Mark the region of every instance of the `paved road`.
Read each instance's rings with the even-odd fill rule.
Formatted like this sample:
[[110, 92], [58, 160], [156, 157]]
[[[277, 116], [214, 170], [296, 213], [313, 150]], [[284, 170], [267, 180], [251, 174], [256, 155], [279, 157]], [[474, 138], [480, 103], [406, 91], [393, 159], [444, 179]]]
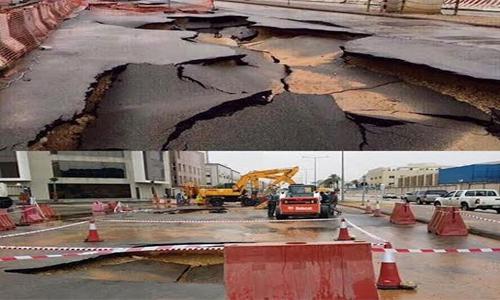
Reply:
[[[98, 221], [99, 234], [106, 240], [97, 246], [111, 246], [153, 243], [229, 241], [330, 241], [338, 235], [339, 219], [331, 221], [311, 222], [256, 223], [158, 224], [145, 224], [117, 223]], [[500, 265], [500, 258], [497, 253], [483, 254], [458, 254], [406, 254], [397, 255], [399, 270], [403, 279], [414, 281], [420, 285], [417, 291], [380, 291], [381, 299], [419, 299], [442, 298], [468, 299], [472, 298], [493, 299], [498, 293], [496, 274]], [[48, 297], [55, 298], [69, 297], [74, 298], [87, 297], [121, 299], [166, 297], [180, 299], [194, 299], [207, 296], [216, 299], [223, 299], [224, 290], [221, 284], [158, 283], [153, 280], [147, 282], [109, 281], [79, 278], [79, 272], [77, 268], [72, 271], [66, 271], [63, 277], [57, 273], [50, 275], [30, 275], [15, 273], [0, 273], [0, 277], [4, 285], [2, 289], [3, 297], [16, 298]], [[387, 217], [377, 218], [361, 214], [360, 210], [345, 208], [344, 217], [354, 224], [371, 233], [391, 242], [398, 248], [440, 248], [499, 247], [500, 242], [482, 237], [471, 235], [467, 237], [440, 237], [427, 233], [425, 225], [420, 223], [412, 226], [396, 226], [389, 223]], [[138, 213], [127, 215], [109, 216], [105, 219], [122, 220], [130, 219], [143, 220], [203, 219], [232, 220], [240, 219], [251, 220], [266, 220], [266, 211], [252, 208], [230, 208], [227, 214], [189, 213], [172, 215], [168, 214]], [[82, 225], [23, 237], [0, 239], [2, 245], [21, 245], [84, 246], [82, 240], [86, 233], [86, 225]], [[76, 261], [72, 260], [49, 260], [6, 262], [0, 263], [0, 269], [27, 268], [40, 267], [62, 262]], [[380, 242], [351, 227], [349, 231], [359, 239], [375, 242]], [[34, 251], [0, 250], [0, 256], [19, 254], [34, 254]], [[377, 274], [381, 255], [374, 254], [375, 268]], [[110, 268], [101, 266], [103, 272]], [[35, 225], [34, 228], [47, 225]]]

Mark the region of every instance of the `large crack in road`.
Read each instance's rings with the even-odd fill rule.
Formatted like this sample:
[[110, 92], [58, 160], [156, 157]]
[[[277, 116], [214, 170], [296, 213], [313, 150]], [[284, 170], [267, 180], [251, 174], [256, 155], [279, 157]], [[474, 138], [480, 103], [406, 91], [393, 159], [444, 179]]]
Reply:
[[[442, 82], [436, 74], [426, 81], [421, 79], [425, 74], [435, 74], [436, 70], [418, 70], [418, 76], [410, 77], [406, 63], [392, 60], [381, 64], [379, 60], [342, 52], [342, 48], [346, 42], [367, 36], [336, 25], [317, 22], [286, 20], [249, 21], [248, 17], [227, 15], [217, 16], [179, 16], [161, 24], [156, 16], [150, 27], [146, 19], [140, 21], [137, 34], [154, 31], [195, 30], [195, 34], [179, 37], [189, 43], [222, 45], [232, 49], [236, 54], [194, 59], [175, 64], [126, 63], [102, 73], [91, 86], [83, 110], [69, 119], [62, 117], [45, 126], [28, 145], [35, 150], [105, 149], [233, 149], [273, 149], [273, 145], [285, 149], [405, 149], [493, 149], [499, 147], [498, 120], [494, 118], [494, 84], [453, 74], [455, 81]], [[486, 90], [475, 94], [456, 85], [457, 81], [477, 83]], [[249, 140], [263, 141], [252, 146]], [[117, 21], [108, 17], [102, 23]], [[124, 26], [124, 19], [120, 17], [120, 26]], [[276, 144], [276, 138], [286, 141]]]

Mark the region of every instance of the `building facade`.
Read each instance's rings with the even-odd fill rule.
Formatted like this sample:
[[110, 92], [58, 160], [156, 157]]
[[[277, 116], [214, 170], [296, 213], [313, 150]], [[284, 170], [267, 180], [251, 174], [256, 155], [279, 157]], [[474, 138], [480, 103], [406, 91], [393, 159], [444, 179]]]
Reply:
[[500, 162], [492, 162], [490, 163], [474, 164], [470, 165], [448, 168], [444, 168], [439, 171], [439, 184], [446, 184], [469, 183], [500, 183]]
[[206, 185], [211, 186], [216, 186], [228, 183], [235, 183], [240, 179], [241, 175], [239, 172], [219, 163], [207, 163], [205, 166]]
[[203, 152], [195, 151], [170, 151], [169, 154], [170, 160], [171, 180], [173, 187], [178, 187], [188, 183], [193, 183], [199, 186], [206, 185], [205, 160], [205, 155]]
[[[424, 180], [422, 181], [436, 180], [435, 176], [441, 166], [433, 163], [420, 163], [418, 164], [411, 164], [401, 167], [383, 167], [369, 170], [365, 176], [367, 185], [370, 187], [375, 188], [381, 186], [382, 184], [386, 187], [402, 187], [406, 181], [415, 180]], [[415, 179], [404, 179], [407, 177], [413, 177], [416, 176]], [[432, 176], [425, 176], [430, 175]]]
[[65, 200], [86, 199], [90, 200], [110, 198], [115, 199], [151, 199], [153, 187], [161, 196], [171, 194], [170, 165], [168, 152], [136, 151], [38, 151], [31, 152], [19, 151], [10, 153], [3, 152], [0, 161], [0, 182], [7, 183], [10, 195], [16, 198], [24, 188], [29, 188], [33, 197], [41, 200], [54, 199]]

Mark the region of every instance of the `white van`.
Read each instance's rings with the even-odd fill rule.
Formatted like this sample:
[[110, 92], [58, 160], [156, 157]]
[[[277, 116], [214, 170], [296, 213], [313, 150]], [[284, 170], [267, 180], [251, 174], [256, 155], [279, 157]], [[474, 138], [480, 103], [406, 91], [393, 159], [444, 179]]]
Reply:
[[500, 213], [500, 196], [497, 190], [491, 189], [473, 189], [469, 190], [461, 190], [453, 191], [449, 193], [442, 197], [435, 198], [434, 204], [437, 206], [443, 205], [444, 206], [451, 206], [460, 207], [464, 210], [485, 209], [493, 209]]

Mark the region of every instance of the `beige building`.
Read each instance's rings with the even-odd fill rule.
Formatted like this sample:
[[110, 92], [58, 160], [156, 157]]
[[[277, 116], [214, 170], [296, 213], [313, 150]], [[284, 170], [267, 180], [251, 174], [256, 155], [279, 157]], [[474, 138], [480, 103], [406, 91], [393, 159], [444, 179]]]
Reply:
[[4, 153], [0, 159], [0, 181], [8, 185], [9, 194], [15, 198], [24, 190], [28, 188], [36, 199], [42, 200], [53, 199], [56, 195], [59, 200], [69, 201], [78, 199], [91, 201], [97, 199], [151, 199], [153, 185], [158, 195], [172, 194], [168, 152], [140, 151], [38, 151], [31, 152], [20, 151], [16, 152]]
[[217, 186], [223, 184], [230, 183], [234, 183], [239, 180], [241, 176], [239, 172], [232, 169], [224, 165], [217, 163], [208, 163], [205, 165], [206, 179], [206, 184], [210, 186]]
[[[365, 174], [366, 182], [370, 187], [378, 187], [382, 184], [389, 188], [392, 187], [402, 187], [400, 186], [406, 182], [404, 178], [409, 177], [420, 176], [419, 179], [407, 179], [407, 181], [416, 180], [423, 180], [423, 182], [433, 182], [433, 180], [437, 180], [437, 174], [441, 166], [433, 163], [420, 163], [418, 164], [411, 164], [401, 167], [382, 167], [370, 170]], [[430, 175], [432, 176], [425, 176]]]
[[194, 183], [200, 186], [206, 185], [205, 159], [205, 155], [203, 152], [195, 151], [170, 151], [171, 173], [172, 178], [171, 181], [173, 186], [177, 187], [187, 183]]

